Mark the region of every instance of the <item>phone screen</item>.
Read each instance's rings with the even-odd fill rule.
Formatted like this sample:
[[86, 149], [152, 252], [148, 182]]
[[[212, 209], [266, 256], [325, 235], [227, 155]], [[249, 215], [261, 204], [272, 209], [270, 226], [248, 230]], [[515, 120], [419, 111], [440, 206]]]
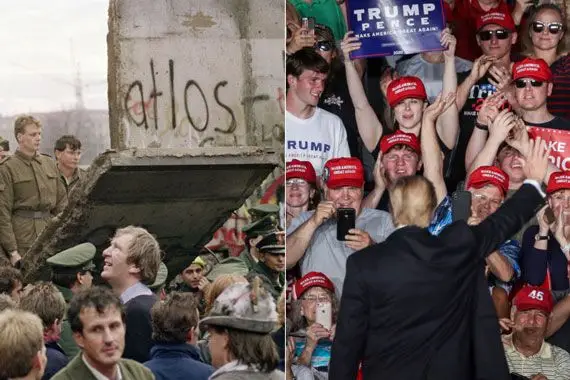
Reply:
[[355, 209], [349, 208], [338, 208], [337, 211], [337, 240], [342, 241], [346, 240], [345, 236], [347, 235], [349, 230], [355, 228]]

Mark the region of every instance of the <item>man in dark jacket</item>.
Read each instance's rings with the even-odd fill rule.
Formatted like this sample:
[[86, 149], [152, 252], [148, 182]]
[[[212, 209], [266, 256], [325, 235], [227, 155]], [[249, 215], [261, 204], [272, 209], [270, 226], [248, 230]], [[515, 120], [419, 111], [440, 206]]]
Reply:
[[131, 359], [141, 363], [148, 360], [152, 343], [151, 337], [152, 333], [150, 310], [158, 299], [148, 286], [155, 281], [160, 264], [160, 247], [157, 241], [148, 231], [140, 227], [128, 226], [117, 230], [108, 248], [103, 252], [104, 266], [101, 277], [108, 282], [125, 307], [125, 319], [126, 331], [123, 358]]
[[46, 282], [39, 282], [27, 287], [19, 305], [21, 309], [38, 315], [42, 321], [47, 360], [45, 371], [41, 379], [46, 380], [51, 379], [54, 375], [68, 364], [68, 359], [62, 348], [58, 344], [61, 332], [61, 326], [66, 310], [66, 303], [61, 293], [53, 284]]
[[198, 323], [198, 303], [191, 293], [171, 293], [163, 302], [155, 304], [151, 312], [153, 332], [152, 337], [155, 344], [151, 350], [151, 359], [143, 364], [152, 371], [157, 380], [184, 380], [188, 379], [199, 380], [206, 380], [214, 372], [213, 367], [200, 361], [198, 349], [195, 345], [196, 341], [196, 330]]
[[509, 379], [509, 373], [499, 334], [499, 326], [484, 276], [482, 260], [496, 250], [497, 246], [521, 228], [536, 212], [544, 200], [539, 183], [543, 181], [547, 170], [547, 153], [538, 141], [531, 143], [526, 155], [525, 171], [529, 180], [498, 211], [476, 226], [470, 226], [464, 221], [458, 221], [445, 228], [439, 236], [433, 236], [427, 229], [436, 205], [436, 192], [431, 182], [419, 176], [401, 178], [390, 190], [392, 213], [397, 230], [384, 242], [367, 248], [350, 256], [347, 262], [347, 271], [330, 364], [329, 379], [355, 379], [360, 361], [364, 379]]

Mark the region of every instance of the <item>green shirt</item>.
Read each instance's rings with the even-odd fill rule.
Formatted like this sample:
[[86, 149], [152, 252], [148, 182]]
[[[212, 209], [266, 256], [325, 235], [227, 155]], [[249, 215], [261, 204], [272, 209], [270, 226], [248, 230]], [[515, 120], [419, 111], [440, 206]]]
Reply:
[[[58, 343], [65, 353], [68, 358], [71, 359], [77, 355], [80, 351], [73, 338], [71, 327], [66, 314], [62, 323], [62, 328], [60, 336], [60, 339]], [[67, 304], [68, 305], [73, 295], [72, 291], [70, 289], [56, 285], [58, 289], [62, 294]]]
[[[278, 300], [284, 288], [285, 280], [285, 274], [282, 272], [276, 272], [269, 268], [262, 262], [258, 262], [253, 268], [249, 274], [248, 273], [248, 278], [253, 278], [254, 276], [258, 276], [266, 286], [276, 301]], [[277, 280], [274, 276], [278, 273]]]
[[339, 41], [343, 39], [347, 29], [344, 17], [339, 5], [337, 4], [336, 0], [312, 0], [311, 4], [309, 4], [304, 0], [289, 0], [292, 5], [297, 9], [301, 17], [313, 17], [317, 23], [326, 25], [326, 26], [330, 27], [334, 35], [335, 40]]

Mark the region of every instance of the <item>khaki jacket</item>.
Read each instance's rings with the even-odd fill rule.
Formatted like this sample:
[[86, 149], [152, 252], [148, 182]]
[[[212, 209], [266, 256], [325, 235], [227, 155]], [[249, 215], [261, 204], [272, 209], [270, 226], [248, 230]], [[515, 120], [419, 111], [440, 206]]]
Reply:
[[[37, 237], [45, 227], [50, 219], [62, 211], [67, 204], [67, 197], [65, 188], [59, 177], [59, 173], [55, 162], [51, 157], [39, 154], [31, 158], [26, 156], [17, 150], [14, 155], [4, 158], [0, 163], [0, 245], [7, 254], [16, 250], [22, 255], [27, 251]], [[47, 216], [36, 219], [15, 214], [18, 210], [40, 212], [44, 212]]]
[[[52, 377], [52, 380], [97, 380], [95, 377], [83, 361], [82, 355], [77, 355], [67, 366]], [[129, 359], [120, 359], [119, 364], [122, 380], [154, 380], [155, 378], [151, 371], [141, 364]]]
[[60, 177], [61, 180], [66, 190], [67, 194], [69, 194], [72, 189], [85, 178], [85, 173], [87, 172], [83, 169], [79, 168], [77, 168], [74, 173], [70, 180], [69, 180], [65, 177], [61, 171], [59, 171]]

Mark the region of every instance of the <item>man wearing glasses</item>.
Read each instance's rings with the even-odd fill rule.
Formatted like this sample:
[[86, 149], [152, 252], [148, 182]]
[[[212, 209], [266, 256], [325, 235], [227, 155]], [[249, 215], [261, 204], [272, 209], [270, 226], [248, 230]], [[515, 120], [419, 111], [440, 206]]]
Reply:
[[515, 97], [522, 112], [525, 123], [530, 127], [564, 130], [570, 130], [570, 122], [567, 120], [550, 113], [547, 108], [547, 97], [551, 95], [553, 87], [551, 70], [546, 62], [541, 59], [527, 58], [513, 65], [512, 74], [515, 86]]
[[458, 143], [454, 152], [453, 171], [449, 186], [453, 188], [466, 177], [465, 164], [465, 157], [469, 140], [475, 127], [486, 129], [487, 121], [478, 119], [478, 113], [484, 99], [511, 83], [510, 71], [511, 67], [510, 55], [512, 46], [517, 42], [517, 36], [515, 24], [509, 12], [494, 11], [482, 15], [477, 20], [476, 26], [477, 30], [477, 42], [483, 52], [483, 56], [479, 57], [473, 64], [473, 69], [465, 76], [463, 72], [458, 75], [458, 84], [456, 103], [460, 111], [459, 115], [461, 128]]

